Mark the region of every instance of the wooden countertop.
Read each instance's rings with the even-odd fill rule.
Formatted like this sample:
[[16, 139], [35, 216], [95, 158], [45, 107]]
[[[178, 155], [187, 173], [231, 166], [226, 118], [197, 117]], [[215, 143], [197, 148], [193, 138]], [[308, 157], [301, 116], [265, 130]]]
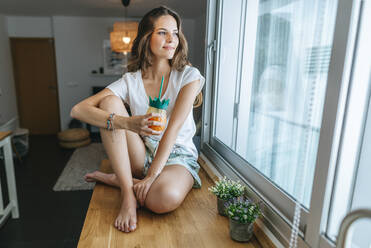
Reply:
[[[239, 243], [232, 240], [229, 235], [228, 218], [221, 216], [217, 213], [217, 209], [216, 198], [207, 190], [213, 183], [202, 168], [199, 174], [202, 180], [203, 185], [201, 189], [192, 189], [182, 204], [176, 211], [166, 214], [155, 214], [145, 209], [139, 209], [137, 213], [138, 219], [138, 226], [137, 230], [131, 233], [125, 233], [117, 230], [113, 224], [120, 208], [120, 189], [97, 183], [94, 190], [78, 245], [79, 248], [90, 247], [157, 247], [161, 248], [168, 247], [195, 247], [200, 248], [205, 247], [243, 247], [258, 248], [262, 247], [255, 235], [249, 243]], [[103, 160], [101, 167], [101, 171], [106, 172], [112, 171], [108, 160]]]
[[11, 131], [8, 131], [4, 132], [0, 132], [0, 141], [4, 139], [8, 136], [11, 135], [12, 132]]

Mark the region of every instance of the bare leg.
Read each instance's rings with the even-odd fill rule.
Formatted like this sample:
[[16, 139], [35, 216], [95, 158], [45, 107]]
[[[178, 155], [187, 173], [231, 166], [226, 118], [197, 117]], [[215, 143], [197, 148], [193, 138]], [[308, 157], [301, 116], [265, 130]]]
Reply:
[[[117, 176], [113, 173], [110, 174], [101, 172], [102, 171], [95, 171], [91, 173], [87, 173], [84, 177], [87, 182], [94, 182], [98, 181], [109, 185], [112, 186], [120, 188], [120, 185]], [[133, 181], [133, 185], [134, 185], [141, 180], [133, 177], [132, 179]]]
[[[143, 142], [139, 136], [139, 135], [127, 130], [115, 130], [115, 134], [111, 131], [101, 128], [100, 130], [102, 141], [114, 172], [117, 178], [118, 184], [121, 190], [121, 195], [122, 199], [121, 208], [114, 224], [118, 230], [128, 232], [136, 230], [137, 219], [136, 212], [137, 201], [133, 191], [132, 168], [134, 173], [136, 171], [141, 171], [144, 165], [145, 149]], [[123, 103], [118, 97], [112, 95], [104, 98], [100, 103], [100, 108], [108, 112], [124, 116], [128, 116], [128, 114]]]
[[[156, 213], [160, 214], [170, 212], [176, 209], [181, 204], [188, 193], [192, 188], [194, 181], [191, 175], [183, 166], [179, 165], [171, 165], [165, 167], [160, 175], [152, 185], [147, 195], [145, 202], [145, 206], [150, 210]], [[87, 179], [85, 180], [98, 181], [117, 187], [119, 187], [119, 182], [115, 174], [111, 174], [103, 173], [99, 171], [94, 171], [96, 172], [86, 174]], [[140, 180], [133, 178], [133, 184], [137, 183]]]
[[187, 169], [180, 165], [170, 165], [165, 167], [159, 176], [152, 185], [147, 195], [145, 202], [145, 206], [152, 211], [159, 214], [164, 213], [170, 212], [174, 210], [179, 207], [185, 198], [188, 193], [192, 188], [194, 181], [193, 177]]

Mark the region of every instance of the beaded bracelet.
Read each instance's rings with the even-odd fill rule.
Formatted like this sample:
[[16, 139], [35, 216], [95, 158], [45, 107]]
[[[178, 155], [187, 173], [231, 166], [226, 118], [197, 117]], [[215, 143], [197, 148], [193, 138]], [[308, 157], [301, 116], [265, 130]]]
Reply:
[[107, 130], [114, 130], [114, 121], [113, 123], [114, 119], [115, 113], [111, 113], [108, 119], [107, 120]]
[[109, 116], [109, 118], [107, 120], [107, 130], [112, 131], [112, 142], [114, 142], [114, 136], [116, 136], [114, 124], [114, 119], [115, 113], [111, 113]]

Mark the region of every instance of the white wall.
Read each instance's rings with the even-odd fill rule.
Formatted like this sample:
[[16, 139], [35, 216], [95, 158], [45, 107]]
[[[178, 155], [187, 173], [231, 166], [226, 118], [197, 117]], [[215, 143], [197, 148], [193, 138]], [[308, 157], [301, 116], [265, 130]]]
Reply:
[[7, 23], [6, 17], [0, 14], [0, 126], [18, 115], [16, 99], [15, 86], [13, 77], [13, 73], [11, 56], [9, 40], [8, 38]]
[[182, 19], [183, 32], [188, 44], [188, 57], [191, 63], [193, 64], [195, 60], [195, 49], [193, 48], [194, 42], [195, 44], [196, 33], [197, 29], [195, 20], [191, 19]]
[[206, 41], [205, 37], [206, 31], [206, 10], [205, 13], [194, 20], [195, 22], [195, 31], [194, 29], [195, 36], [194, 40], [192, 44], [192, 49], [195, 55], [193, 58], [194, 58], [193, 65], [199, 69], [202, 75], [204, 75], [204, 65]]
[[13, 16], [7, 16], [8, 28], [8, 35], [11, 37], [36, 37], [40, 38], [49, 37], [53, 37], [52, 27], [51, 22], [51, 17], [33, 17]]
[[[71, 119], [69, 115], [72, 107], [78, 102], [91, 95], [92, 86], [105, 86], [119, 78], [116, 76], [91, 76], [91, 71], [96, 70], [103, 65], [103, 50], [102, 45], [104, 39], [109, 39], [109, 31], [112, 27], [114, 22], [122, 20], [118, 18], [88, 17], [71, 17], [63, 16], [41, 17], [8, 16], [7, 21], [9, 37], [54, 37], [55, 43], [57, 74], [61, 128], [63, 130], [67, 128], [68, 124]], [[196, 19], [183, 19], [183, 29], [189, 45], [189, 58], [192, 64], [203, 71], [203, 46], [200, 46], [203, 42], [202, 38], [205, 32], [204, 21], [205, 17], [202, 16]], [[11, 108], [16, 109], [15, 101]]]
[[[70, 110], [78, 102], [91, 95], [91, 86], [106, 86], [117, 79], [117, 76], [105, 77], [95, 77], [90, 75], [91, 71], [103, 66], [103, 54], [102, 43], [104, 39], [109, 39], [109, 34], [108, 30], [112, 27], [113, 23], [119, 19], [115, 18], [76, 17], [75, 17], [54, 16], [52, 22], [54, 32], [57, 66], [58, 84], [61, 118], [61, 125], [62, 129], [66, 129], [70, 120]], [[194, 49], [196, 28], [196, 20], [184, 19], [183, 22], [185, 36], [189, 42], [190, 60], [193, 61], [195, 56], [196, 50]]]
[[[206, 44], [205, 45], [206, 39], [205, 40], [206, 26], [206, 12], [205, 10], [204, 14], [194, 19], [194, 29], [193, 34], [194, 32], [194, 38], [192, 42], [189, 42], [191, 51], [189, 51], [193, 53], [193, 58], [191, 59], [191, 63], [192, 63], [194, 67], [198, 68], [202, 75], [205, 76], [204, 69], [205, 50]], [[194, 118], [196, 122], [197, 123], [202, 117], [202, 108], [200, 107], [195, 109], [194, 110]], [[206, 5], [205, 8], [206, 10]]]
[[91, 95], [92, 86], [105, 86], [119, 78], [118, 76], [100, 77], [95, 77], [90, 75], [92, 70], [96, 70], [103, 65], [103, 49], [102, 47], [104, 39], [109, 39], [109, 30], [117, 19], [88, 17], [70, 17], [56, 16], [52, 18], [53, 20], [53, 25], [55, 42], [57, 69], [59, 98], [60, 104], [61, 128], [66, 129], [70, 120], [70, 111], [73, 106], [85, 98]]

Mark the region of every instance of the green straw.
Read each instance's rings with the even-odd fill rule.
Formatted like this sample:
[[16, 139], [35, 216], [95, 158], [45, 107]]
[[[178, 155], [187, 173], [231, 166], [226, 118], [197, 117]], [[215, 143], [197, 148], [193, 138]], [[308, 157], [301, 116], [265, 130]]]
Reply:
[[162, 89], [164, 78], [164, 76], [162, 76], [162, 79], [160, 88], [158, 100], [159, 99], [160, 101]]

